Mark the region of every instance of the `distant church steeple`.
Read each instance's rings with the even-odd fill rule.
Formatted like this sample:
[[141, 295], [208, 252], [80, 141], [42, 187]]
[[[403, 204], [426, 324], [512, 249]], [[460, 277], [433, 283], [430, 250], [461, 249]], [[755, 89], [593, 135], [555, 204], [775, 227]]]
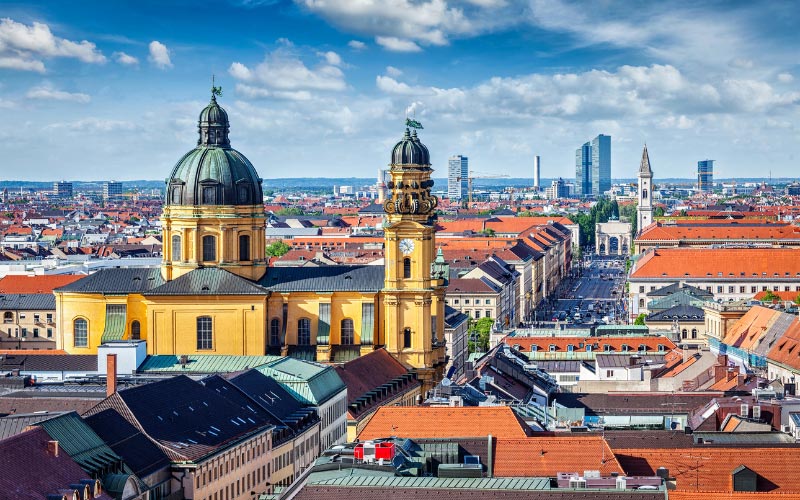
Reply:
[[650, 164], [649, 156], [646, 144], [644, 146], [638, 174], [638, 188], [637, 229], [637, 233], [641, 232], [644, 228], [648, 226], [653, 222], [652, 192], [652, 181], [653, 173]]

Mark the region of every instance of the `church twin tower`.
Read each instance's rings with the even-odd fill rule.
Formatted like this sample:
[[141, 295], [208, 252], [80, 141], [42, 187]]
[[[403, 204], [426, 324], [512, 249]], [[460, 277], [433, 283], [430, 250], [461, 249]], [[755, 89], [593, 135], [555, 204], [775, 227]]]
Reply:
[[[374, 305], [362, 311], [375, 310], [370, 318], [368, 313], [354, 315], [345, 305], [339, 306], [323, 276], [331, 273], [325, 269], [281, 270], [281, 281], [292, 280], [291, 273], [310, 277], [303, 284], [313, 283], [311, 289], [297, 289], [295, 294], [287, 293], [270, 278], [265, 251], [265, 216], [260, 178], [252, 164], [230, 145], [228, 115], [212, 95], [211, 101], [200, 114], [198, 145], [179, 160], [166, 180], [166, 198], [162, 217], [163, 249], [162, 278], [169, 282], [205, 268], [223, 269], [262, 287], [283, 298], [270, 297], [267, 301], [265, 334], [267, 347], [275, 344], [276, 335], [286, 354], [286, 343], [318, 345], [317, 358], [329, 356], [329, 348], [321, 344], [323, 337], [313, 332], [325, 331], [330, 342], [361, 344], [362, 352], [380, 345], [405, 365], [416, 370], [420, 378], [432, 380], [440, 376], [445, 357], [444, 340], [444, 293], [448, 270], [441, 257], [437, 259], [435, 243], [435, 211], [438, 201], [431, 193], [433, 183], [429, 151], [419, 139], [416, 129], [408, 129], [392, 151], [388, 198], [384, 205], [385, 263], [382, 289], [366, 291], [363, 283], [351, 288], [360, 290], [346, 299]], [[373, 338], [368, 343], [365, 332], [373, 331], [369, 321], [374, 322]], [[304, 324], [312, 331], [307, 339]], [[321, 279], [313, 280], [316, 272]]]

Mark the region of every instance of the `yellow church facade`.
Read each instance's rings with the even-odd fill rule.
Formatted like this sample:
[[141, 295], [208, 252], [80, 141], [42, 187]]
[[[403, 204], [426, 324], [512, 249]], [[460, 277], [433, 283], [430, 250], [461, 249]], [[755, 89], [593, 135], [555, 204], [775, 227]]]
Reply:
[[148, 354], [285, 355], [323, 362], [344, 362], [381, 346], [424, 380], [440, 377], [445, 361], [444, 336], [444, 292], [448, 270], [435, 248], [435, 197], [430, 194], [432, 170], [427, 149], [409, 128], [392, 151], [390, 193], [385, 203], [385, 266], [334, 266], [311, 268], [267, 268], [265, 222], [260, 178], [246, 157], [230, 147], [228, 116], [213, 96], [210, 104], [200, 113], [198, 146], [179, 159], [166, 181], [166, 198], [162, 217], [163, 259], [161, 269], [133, 268], [104, 269], [55, 291], [58, 323], [57, 347], [73, 354], [93, 354], [103, 342], [123, 340], [146, 341]]

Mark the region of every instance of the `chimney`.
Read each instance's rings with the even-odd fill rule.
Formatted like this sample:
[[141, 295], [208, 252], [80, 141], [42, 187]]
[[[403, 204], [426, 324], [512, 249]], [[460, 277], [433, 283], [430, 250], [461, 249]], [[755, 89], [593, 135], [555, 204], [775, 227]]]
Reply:
[[731, 380], [734, 378], [736, 378], [738, 372], [733, 369], [734, 368], [729, 368], [727, 372], [727, 380]]
[[719, 365], [719, 364], [714, 366], [714, 381], [719, 382], [726, 379], [727, 367], [724, 365]]
[[107, 354], [107, 374], [106, 385], [107, 389], [106, 393], [108, 397], [117, 392], [117, 354]]
[[48, 441], [47, 448], [48, 453], [54, 457], [58, 457], [59, 455], [59, 441], [55, 440]]

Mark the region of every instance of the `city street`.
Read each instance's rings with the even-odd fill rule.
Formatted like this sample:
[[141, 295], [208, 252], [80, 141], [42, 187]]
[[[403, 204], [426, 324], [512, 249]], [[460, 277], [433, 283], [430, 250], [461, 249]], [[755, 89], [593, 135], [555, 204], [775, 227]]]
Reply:
[[537, 319], [541, 326], [552, 326], [558, 324], [565, 324], [579, 326], [587, 326], [595, 324], [613, 324], [625, 322], [626, 316], [623, 309], [625, 275], [624, 268], [624, 258], [600, 257], [592, 255], [584, 260], [582, 269], [575, 265], [576, 277], [565, 280], [557, 291], [557, 296], [547, 303], [545, 307], [537, 312]]

